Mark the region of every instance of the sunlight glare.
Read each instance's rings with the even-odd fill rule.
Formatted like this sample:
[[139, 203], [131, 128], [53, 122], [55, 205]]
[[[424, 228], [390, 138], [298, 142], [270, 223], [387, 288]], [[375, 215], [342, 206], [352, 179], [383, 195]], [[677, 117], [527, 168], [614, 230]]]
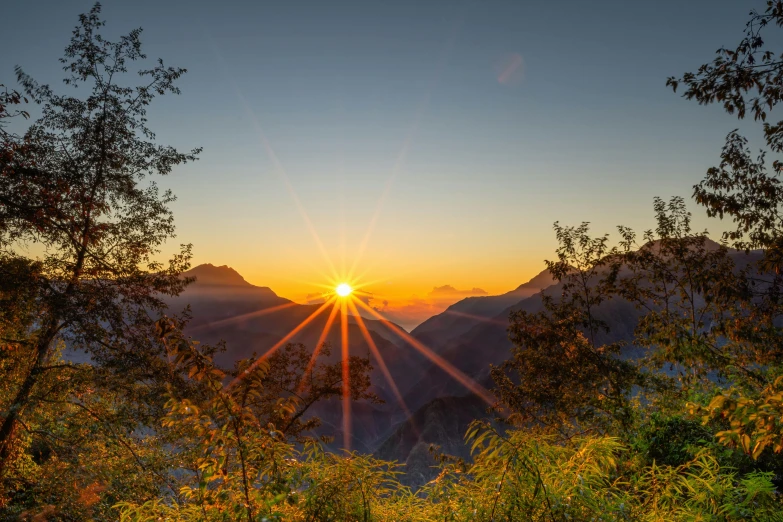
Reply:
[[345, 283], [340, 283], [336, 288], [336, 292], [339, 296], [344, 297], [346, 297], [351, 294], [353, 290], [349, 284]]

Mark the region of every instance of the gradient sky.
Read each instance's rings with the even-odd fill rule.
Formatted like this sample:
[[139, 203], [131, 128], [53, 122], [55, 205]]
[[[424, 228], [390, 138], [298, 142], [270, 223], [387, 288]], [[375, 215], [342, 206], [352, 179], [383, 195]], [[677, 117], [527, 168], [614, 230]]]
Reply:
[[[433, 287], [450, 285], [461, 291], [478, 288], [494, 295], [511, 290], [543, 269], [543, 260], [554, 256], [553, 221], [572, 224], [591, 220], [595, 232], [612, 232], [619, 223], [642, 230], [652, 227], [652, 197], [688, 196], [707, 168], [716, 163], [725, 135], [740, 124], [717, 106], [703, 107], [684, 100], [665, 87], [665, 78], [694, 69], [712, 58], [717, 47], [738, 43], [749, 8], [764, 9], [763, 1], [670, 0], [646, 1], [314, 1], [108, 1], [103, 2], [108, 37], [141, 25], [147, 55], [190, 70], [181, 82], [182, 96], [159, 99], [151, 110], [151, 125], [162, 142], [185, 148], [204, 146], [200, 162], [180, 168], [160, 183], [176, 192], [177, 241], [194, 243], [195, 263], [229, 264], [251, 281], [297, 301], [316, 291], [330, 271], [297, 205], [297, 197], [336, 268], [352, 266], [374, 215], [378, 217], [358, 266], [377, 298], [423, 318], [442, 304], [427, 309]], [[0, 83], [13, 84], [16, 64], [41, 81], [60, 85], [58, 60], [80, 13], [90, 9], [91, 0], [5, 2], [0, 45]], [[692, 205], [698, 227], [720, 228]]]

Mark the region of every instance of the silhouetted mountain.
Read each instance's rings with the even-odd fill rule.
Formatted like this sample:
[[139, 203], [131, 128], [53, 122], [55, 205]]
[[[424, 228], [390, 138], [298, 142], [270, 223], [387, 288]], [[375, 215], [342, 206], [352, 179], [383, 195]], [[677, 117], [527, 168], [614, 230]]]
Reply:
[[270, 288], [255, 286], [249, 283], [233, 269], [227, 266], [215, 266], [211, 264], [202, 264], [184, 273], [182, 277], [196, 277], [195, 282], [188, 286], [180, 296], [168, 300], [169, 307], [174, 312], [179, 312], [189, 305], [191, 309], [192, 319], [190, 326], [192, 328], [276, 306], [291, 303], [290, 300], [277, 296]]
[[[421, 376], [414, 385], [404, 390], [406, 405], [415, 412], [414, 419], [422, 418], [421, 436], [414, 436], [415, 431], [412, 422], [403, 423], [378, 448], [377, 455], [405, 462], [413, 476], [405, 479], [412, 485], [418, 485], [435, 476], [429, 468], [433, 459], [424, 451], [431, 443], [457, 450], [463, 442], [464, 432], [457, 432], [447, 427], [462, 417], [464, 410], [472, 411], [474, 418], [481, 418], [485, 409], [484, 403], [456, 381], [436, 364], [426, 361], [422, 365]], [[510, 313], [521, 310], [533, 313], [543, 310], [542, 291], [525, 298], [483, 321], [471, 320], [470, 327], [457, 336], [444, 335], [445, 340], [434, 346], [443, 358], [486, 388], [491, 389], [493, 384], [489, 375], [490, 365], [497, 365], [508, 359], [512, 345], [507, 334]], [[605, 321], [610, 329], [608, 333], [600, 333], [596, 341], [601, 344], [622, 341], [628, 342], [620, 355], [625, 358], [636, 358], [644, 354], [641, 349], [633, 345], [634, 331], [639, 319], [645, 313], [623, 299], [611, 299], [602, 303], [594, 312], [597, 319]], [[757, 251], [747, 254], [737, 251], [729, 251], [738, 270], [760, 259], [761, 253]], [[544, 293], [556, 297], [560, 292], [560, 283], [545, 288]], [[719, 246], [711, 241], [706, 248], [713, 249]], [[539, 285], [547, 280], [539, 274]], [[441, 397], [450, 397], [449, 401], [440, 401]], [[653, 244], [642, 248], [654, 248]]]
[[[553, 280], [548, 271], [543, 271], [527, 282], [504, 294], [493, 296], [475, 296], [466, 298], [452, 305], [445, 311], [430, 318], [412, 331], [411, 335], [435, 352], [441, 355], [456, 344], [460, 344], [471, 331], [481, 326], [490, 324], [495, 327], [493, 331], [502, 333], [502, 338], [493, 340], [494, 344], [507, 351], [508, 345], [504, 342], [510, 308], [553, 284]], [[440, 376], [434, 381], [427, 383], [422, 380], [431, 369], [432, 363], [421, 354], [411, 355], [418, 362], [400, 385], [400, 390], [409, 395], [410, 407], [418, 407], [436, 397], [451, 395], [460, 395], [466, 391], [459, 385], [450, 393], [437, 394], [429, 393], [447, 384], [441, 381]], [[489, 362], [474, 361], [479, 367], [488, 366]], [[400, 345], [405, 348], [407, 344]]]
[[[441, 356], [462, 371], [484, 386], [491, 387], [492, 383], [489, 374], [490, 365], [497, 365], [508, 359], [512, 345], [508, 337], [509, 316], [514, 311], [524, 311], [535, 313], [544, 310], [540, 292], [502, 311], [492, 322], [485, 322], [478, 324], [463, 334], [450, 340], [441, 347]], [[611, 327], [609, 334], [599, 334], [598, 342], [605, 343], [620, 341], [632, 341], [634, 329], [642, 312], [626, 301], [616, 299], [603, 302], [595, 311], [596, 318], [607, 322]], [[467, 390], [437, 365], [428, 363], [416, 385], [405, 396], [410, 408], [415, 408], [437, 397], [466, 394]], [[631, 357], [639, 355], [638, 349], [632, 346], [627, 346], [624, 356]], [[553, 296], [557, 293], [558, 286], [549, 287]]]
[[464, 442], [464, 436], [472, 420], [486, 418], [487, 405], [476, 396], [463, 396], [461, 397], [446, 397], [434, 399], [417, 410], [410, 419], [400, 424], [395, 430], [375, 451], [375, 457], [405, 464], [405, 475], [400, 478], [403, 483], [414, 488], [422, 485], [437, 476], [436, 460], [431, 449], [434, 445], [436, 451], [453, 456], [470, 459], [469, 448]]
[[237, 272], [232, 268], [226, 265], [216, 266], [208, 263], [199, 265], [182, 274], [182, 277], [194, 277], [199, 286], [211, 285], [226, 286], [254, 286], [249, 283]]
[[[279, 296], [269, 288], [251, 285], [231, 267], [207, 264], [198, 266], [182, 275], [197, 278], [179, 297], [168, 299], [171, 312], [178, 312], [189, 306], [192, 319], [184, 332], [203, 343], [214, 344], [225, 340], [226, 350], [216, 354], [215, 359], [221, 365], [230, 367], [237, 361], [255, 354], [263, 354], [298, 327], [322, 305], [298, 304]], [[372, 376], [373, 389], [386, 403], [381, 405], [365, 404], [353, 404], [353, 445], [354, 449], [370, 450], [369, 444], [388, 432], [394, 424], [403, 420], [404, 415], [375, 358], [371, 356], [374, 368]], [[410, 349], [397, 346], [392, 340], [395, 335], [379, 321], [363, 318], [372, 339], [396, 380], [407, 383], [406, 376], [412, 375], [412, 365], [420, 364]], [[324, 310], [284, 343], [302, 343], [312, 352], [326, 327], [331, 307]], [[339, 401], [319, 406], [317, 413], [324, 422], [324, 430], [334, 427], [335, 433], [321, 432], [340, 440], [342, 410]], [[353, 355], [368, 356], [370, 350], [356, 319], [348, 317], [349, 352]], [[331, 347], [329, 361], [341, 360], [341, 343], [339, 316], [332, 324], [324, 339]]]
[[422, 323], [411, 332], [413, 336], [437, 351], [447, 341], [468, 331], [473, 327], [485, 321], [493, 319], [509, 307], [553, 284], [553, 280], [550, 273], [545, 270], [537, 275], [529, 281], [504, 294], [495, 296], [475, 296], [466, 298], [450, 306], [443, 312], [430, 318]]

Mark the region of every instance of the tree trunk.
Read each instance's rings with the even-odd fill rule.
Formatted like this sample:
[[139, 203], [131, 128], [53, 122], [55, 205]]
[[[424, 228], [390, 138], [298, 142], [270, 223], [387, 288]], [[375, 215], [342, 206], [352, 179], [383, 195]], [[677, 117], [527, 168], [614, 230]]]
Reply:
[[3, 476], [12, 455], [13, 441], [20, 414], [29, 403], [32, 390], [37, 382], [41, 369], [45, 363], [50, 352], [50, 347], [57, 330], [56, 321], [50, 319], [49, 326], [39, 340], [36, 346], [35, 362], [20, 387], [0, 427], [0, 478]]
[[[32, 390], [37, 382], [40, 372], [48, 357], [51, 345], [59, 329], [58, 315], [62, 310], [55, 309], [49, 312], [48, 325], [36, 344], [35, 362], [19, 389], [0, 428], [0, 479], [4, 475], [12, 453], [14, 435], [20, 414], [29, 404]], [[92, 224], [90, 211], [88, 211], [81, 235], [82, 239], [76, 253], [76, 262], [66, 288], [61, 296], [62, 302], [67, 302], [78, 283], [83, 270]], [[99, 184], [100, 180], [93, 185], [90, 197], [93, 199]]]

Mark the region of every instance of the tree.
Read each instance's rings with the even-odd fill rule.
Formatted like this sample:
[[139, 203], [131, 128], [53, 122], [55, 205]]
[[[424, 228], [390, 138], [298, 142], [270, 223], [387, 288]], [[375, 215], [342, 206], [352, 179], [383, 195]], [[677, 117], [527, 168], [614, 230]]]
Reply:
[[[171, 487], [162, 498], [151, 503], [123, 502], [119, 509], [123, 517], [139, 519], [154, 513], [150, 518], [156, 519], [167, 506], [175, 506], [164, 514], [168, 518], [187, 517], [230, 516], [231, 520], [257, 521], [262, 517], [281, 517], [282, 504], [296, 502], [297, 490], [307, 485], [306, 511], [314, 511], [317, 518], [324, 498], [313, 498], [334, 487], [322, 479], [323, 465], [347, 463], [348, 472], [357, 467], [348, 460], [325, 457], [316, 440], [304, 438], [305, 431], [317, 427], [318, 419], [304, 420], [303, 416], [313, 404], [341, 395], [343, 374], [340, 362], [330, 364], [317, 360], [311, 366], [310, 355], [302, 345], [290, 345], [267, 359], [248, 358], [237, 362], [233, 370], [227, 371], [215, 366], [210, 353], [183, 335], [177, 323], [165, 318], [157, 322], [157, 333], [165, 345], [172, 372], [185, 374], [199, 386], [201, 393], [184, 395], [175, 386], [168, 389], [167, 413], [159, 430], [174, 456], [170, 473], [177, 487]], [[377, 399], [369, 391], [370, 359], [351, 356], [350, 390], [353, 399]], [[360, 488], [370, 488], [365, 495], [372, 496], [384, 493], [373, 489], [383, 485], [382, 476], [376, 481], [367, 481], [374, 473], [349, 478], [349, 485], [357, 479]], [[306, 465], [298, 461], [294, 442], [307, 443], [310, 462]], [[330, 499], [328, 504], [340, 504], [342, 509], [352, 510], [355, 506], [355, 494], [352, 499]], [[328, 347], [319, 351], [319, 358], [328, 357]], [[302, 467], [313, 474], [302, 479]], [[347, 488], [345, 476], [338, 483]]]
[[19, 422], [39, 405], [44, 390], [38, 388], [43, 377], [58, 373], [68, 380], [69, 365], [53, 362], [54, 349], [59, 341], [89, 353], [99, 380], [109, 376], [115, 390], [139, 381], [154, 382], [167, 374], [161, 343], [154, 337], [154, 322], [165, 307], [162, 296], [178, 294], [188, 282], [178, 275], [189, 266], [188, 245], [165, 266], [155, 258], [164, 242], [174, 236], [173, 218], [168, 206], [175, 198], [169, 191], [161, 193], [154, 182], [142, 184], [147, 176], [168, 174], [177, 165], [197, 159], [198, 149], [185, 153], [155, 143], [155, 136], [147, 125], [147, 109], [156, 96], [180, 92], [175, 83], [186, 69], [166, 67], [160, 59], [155, 66], [137, 72], [145, 82], [137, 86], [123, 86], [129, 64], [147, 58], [141, 51], [140, 28], [112, 43], [101, 36], [100, 3], [87, 14], [81, 16], [62, 60], [66, 85], [87, 87], [89, 94], [84, 98], [57, 94], [47, 85], [39, 85], [19, 67], [16, 72], [25, 97], [42, 106], [42, 116], [23, 134], [23, 145], [10, 152], [6, 143], [0, 156], [0, 253], [4, 267], [29, 263], [18, 246], [25, 243], [39, 244], [44, 253], [22, 285], [34, 290], [35, 316], [22, 339], [13, 342], [18, 349], [25, 350], [27, 364], [16, 373], [9, 402], [0, 425], [0, 473], [7, 466]]
[[4, 85], [0, 83], [0, 136], [4, 141], [12, 136], [4, 130], [5, 120], [18, 116], [22, 116], [29, 119], [29, 113], [23, 110], [14, 108], [14, 106], [19, 105], [23, 103], [27, 103], [27, 99], [20, 94], [17, 90], [10, 90]]
[[[237, 361], [232, 369], [222, 368], [213, 363], [212, 356], [218, 347], [206, 347], [197, 343], [183, 334], [184, 322], [164, 317], [157, 322], [157, 333], [164, 342], [168, 359], [176, 365], [170, 371], [191, 377], [206, 372], [215, 372], [237, 384], [242, 381], [245, 369], [259, 365], [263, 366], [263, 371], [255, 374], [258, 382], [252, 394], [243, 398], [242, 405], [254, 419], [255, 424], [261, 426], [273, 425], [283, 438], [291, 442], [303, 443], [313, 437], [313, 433], [321, 424], [321, 419], [312, 414], [313, 407], [343, 396], [343, 369], [342, 360], [327, 364], [331, 351], [328, 342], [322, 345], [315, 359], [305, 345], [298, 343], [290, 343], [266, 358], [259, 359], [257, 355]], [[383, 401], [371, 390], [370, 374], [372, 367], [369, 357], [349, 356], [349, 391], [351, 400], [357, 401], [366, 400], [377, 404]], [[169, 393], [183, 399], [195, 394], [170, 388]], [[218, 385], [217, 381], [208, 385], [207, 395], [213, 394]]]
[[513, 343], [512, 358], [491, 371], [501, 403], [511, 409], [519, 421], [527, 425], [541, 425], [565, 432], [574, 423], [582, 427], [606, 429], [615, 421], [626, 427], [633, 421], [630, 393], [633, 386], [644, 385], [644, 378], [633, 364], [619, 358], [623, 343], [602, 343], [601, 335], [609, 332], [608, 326], [598, 315], [598, 308], [612, 297], [612, 283], [616, 275], [610, 260], [616, 252], [608, 246], [608, 236], [592, 238], [589, 234], [589, 225], [585, 223], [578, 227], [564, 227], [554, 224], [559, 246], [556, 261], [547, 261], [548, 269], [557, 283], [554, 292], [546, 292], [542, 297], [544, 310], [537, 313], [522, 311], [512, 313], [508, 336]]
[[[343, 396], [343, 370], [341, 361], [330, 364], [321, 361], [330, 355], [329, 344], [324, 344], [319, 351], [318, 359], [311, 365], [311, 354], [303, 344], [288, 344], [285, 348], [276, 352], [267, 360], [268, 370], [262, 381], [263, 387], [256, 398], [247, 403], [262, 425], [273, 424], [286, 438], [300, 443], [322, 424], [317, 416], [306, 416], [313, 406]], [[349, 364], [349, 390], [352, 401], [367, 400], [374, 403], [382, 402], [375, 394], [369, 391], [371, 384], [369, 374], [372, 369], [369, 358], [351, 356]]]
[[[747, 386], [741, 380], [731, 389], [718, 394], [706, 409], [696, 403], [691, 404], [691, 410], [704, 412], [705, 422], [715, 418], [726, 418], [732, 428], [719, 433], [719, 439], [728, 444], [738, 446], [757, 458], [766, 447], [783, 450], [783, 428], [773, 420], [780, 407], [778, 390], [783, 352], [779, 324], [782, 314], [783, 279], [781, 273], [783, 266], [783, 190], [778, 176], [783, 169], [783, 162], [777, 159], [772, 162], [773, 173], [769, 172], [764, 150], [754, 157], [745, 138], [735, 130], [728, 135], [719, 166], [709, 169], [703, 181], [694, 187], [694, 199], [706, 208], [709, 216], [730, 217], [736, 226], [724, 234], [724, 240], [741, 250], [762, 249], [764, 258], [758, 265], [747, 269], [748, 292], [753, 296], [746, 314], [735, 316], [741, 328], [728, 329], [723, 335], [731, 344], [749, 347], [756, 357], [755, 370], [764, 370], [764, 376]], [[749, 113], [763, 125], [765, 141], [769, 150], [777, 154], [783, 152], [783, 122], [771, 123], [767, 121], [768, 115], [783, 99], [783, 55], [768, 48], [763, 36], [771, 26], [783, 27], [783, 0], [769, 0], [763, 13], [752, 10], [745, 28], [745, 36], [734, 49], [720, 48], [714, 60], [679, 78], [671, 77], [666, 82], [676, 91], [681, 84], [685, 86], [684, 97], [702, 104], [721, 103], [726, 111], [742, 120]]]
[[694, 385], [711, 385], [715, 376], [730, 379], [747, 379], [763, 382], [763, 373], [758, 366], [771, 362], [769, 345], [776, 337], [771, 317], [761, 312], [751, 289], [753, 280], [747, 271], [754, 258], [745, 259], [740, 254], [710, 240], [706, 231], [697, 233], [691, 229], [691, 217], [682, 198], [674, 197], [667, 203], [655, 197], [656, 229], [645, 232], [642, 246], [635, 243], [636, 234], [621, 226], [623, 254], [614, 258], [617, 294], [644, 312], [637, 327], [634, 343], [647, 350], [647, 363], [654, 371], [673, 370], [683, 390]]
[[[768, 113], [783, 100], [783, 53], [778, 54], [768, 49], [762, 35], [771, 25], [783, 27], [783, 0], [769, 0], [763, 13], [752, 10], [745, 28], [745, 36], [734, 49], [721, 48], [716, 51], [717, 57], [711, 62], [700, 66], [696, 72], [685, 73], [681, 78], [671, 77], [666, 82], [676, 92], [681, 85], [685, 86], [684, 98], [696, 100], [700, 104], [722, 103], [726, 111], [743, 120], [749, 111], [755, 121], [762, 121], [766, 144], [773, 153], [783, 152], [783, 121], [776, 123], [767, 122]], [[767, 266], [779, 271], [783, 262], [783, 221], [779, 210], [783, 201], [783, 190], [778, 179], [768, 172], [763, 151], [755, 159], [747, 146], [747, 141], [735, 130], [728, 134], [722, 153], [720, 166], [709, 169], [703, 181], [694, 187], [694, 199], [706, 208], [709, 216], [730, 217], [736, 224], [736, 228], [723, 234], [725, 238], [741, 249], [762, 248], [766, 250]], [[773, 164], [774, 173], [782, 172], [783, 164], [778, 159]]]

